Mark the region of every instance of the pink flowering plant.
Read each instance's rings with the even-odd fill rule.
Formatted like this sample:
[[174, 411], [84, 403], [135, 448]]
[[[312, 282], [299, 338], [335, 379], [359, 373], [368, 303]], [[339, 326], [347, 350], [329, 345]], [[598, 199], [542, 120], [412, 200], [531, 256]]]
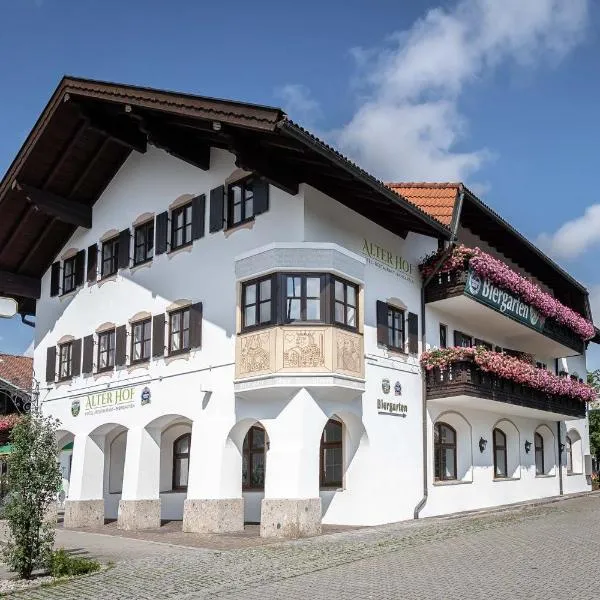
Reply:
[[8, 415], [0, 416], [0, 432], [8, 431], [12, 429], [16, 424], [22, 421], [23, 417], [19, 414], [10, 414]]
[[[473, 249], [458, 244], [445, 260], [439, 271], [443, 273], [449, 273], [470, 269], [474, 271], [480, 276], [488, 279], [494, 284], [508, 292], [516, 295], [536, 309], [545, 317], [552, 319], [567, 327], [584, 340], [588, 340], [594, 337], [595, 333], [594, 325], [569, 307], [564, 305], [548, 293], [543, 291], [539, 286], [514, 271], [501, 261], [484, 252], [477, 247]], [[444, 251], [442, 250], [426, 257], [419, 266], [422, 276], [427, 277], [433, 273]]]
[[436, 349], [423, 353], [421, 357], [421, 366], [429, 371], [435, 368], [446, 369], [453, 363], [466, 361], [473, 362], [482, 370], [519, 384], [525, 385], [553, 396], [565, 396], [587, 402], [595, 400], [596, 392], [593, 388], [585, 383], [565, 377], [560, 377], [542, 368], [538, 368], [530, 362], [509, 355], [503, 352], [492, 351], [481, 347], [453, 347], [441, 349]]

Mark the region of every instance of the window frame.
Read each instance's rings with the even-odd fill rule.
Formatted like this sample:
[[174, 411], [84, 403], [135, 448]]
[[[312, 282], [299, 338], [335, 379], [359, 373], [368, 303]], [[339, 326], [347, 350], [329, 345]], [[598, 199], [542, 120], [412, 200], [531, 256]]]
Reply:
[[[507, 435], [502, 429], [495, 427], [492, 432], [493, 446], [494, 476], [494, 479], [508, 479], [508, 470]], [[504, 457], [505, 475], [498, 475], [497, 452], [502, 451]], [[496, 432], [500, 433], [504, 441], [503, 445], [498, 445], [496, 438]]]
[[[148, 316], [148, 318], [135, 321], [131, 323], [131, 332], [130, 363], [133, 364], [138, 364], [148, 362], [152, 355], [152, 318]], [[141, 342], [136, 342], [141, 344], [141, 358], [135, 359], [135, 348], [136, 344], [135, 337], [135, 328], [141, 326], [142, 326], [142, 337]], [[144, 356], [143, 348], [146, 341], [149, 345], [148, 354]], [[149, 333], [149, 337], [145, 339], [145, 326], [148, 325]]]
[[[155, 235], [155, 224], [154, 219], [152, 219], [135, 226], [133, 234], [133, 267], [138, 266], [146, 263], [152, 261], [154, 257]], [[144, 258], [138, 261], [137, 256], [138, 248], [142, 248]], [[138, 232], [143, 232], [144, 236], [142, 243], [138, 243]], [[151, 230], [151, 236], [148, 236], [148, 231]], [[149, 240], [151, 242], [151, 246], [149, 249]]]
[[[387, 341], [387, 348], [397, 352], [406, 353], [407, 332], [406, 315], [406, 310], [393, 305], [387, 304], [388, 318], [387, 328], [388, 332]], [[398, 331], [394, 325], [395, 321], [394, 314], [400, 315], [400, 320], [402, 324], [401, 337], [401, 344], [399, 347], [392, 342], [395, 338], [394, 332]], [[392, 315], [392, 326], [390, 326], [390, 312]]]
[[[319, 480], [320, 489], [338, 489], [343, 487], [344, 471], [344, 429], [343, 422], [335, 419], [329, 419], [323, 429], [320, 441], [320, 458], [319, 463], [320, 467]], [[339, 448], [341, 452], [342, 468], [342, 477], [340, 481], [327, 481], [325, 478], [326, 473], [325, 464], [325, 451], [336, 449]], [[326, 427], [331, 423], [333, 423], [340, 427], [340, 440], [329, 442], [324, 441]]]
[[[68, 258], [63, 261], [62, 270], [62, 286], [61, 295], [67, 294], [73, 291], [77, 288], [76, 279], [76, 260], [77, 256], [75, 255], [69, 258]], [[66, 286], [67, 279], [68, 277], [71, 283], [71, 288], [70, 286], [68, 290]], [[71, 269], [70, 273], [71, 274], [67, 275], [67, 265], [69, 265]]]
[[[58, 345], [58, 381], [66, 381], [72, 379], [73, 355], [73, 341], [69, 341]], [[63, 364], [66, 364], [68, 373], [65, 375], [62, 374], [62, 370]], [[68, 355], [66, 359], [67, 360], [63, 360], [63, 349], [66, 349]]]
[[[473, 341], [473, 336], [467, 334], [459, 330], [454, 329], [455, 346], [460, 347], [473, 347], [474, 339]], [[456, 338], [459, 337], [460, 335], [461, 342], [464, 341], [469, 341], [468, 345], [458, 344], [456, 344]]]
[[[282, 276], [281, 298], [282, 304], [282, 322], [286, 324], [304, 323], [330, 324], [331, 319], [327, 318], [325, 301], [324, 303], [326, 284], [326, 274], [322, 273], [300, 272], [284, 272]], [[314, 300], [318, 298], [319, 302], [319, 319], [306, 319], [308, 300]], [[300, 319], [292, 319], [288, 317], [288, 300], [300, 300]], [[300, 291], [300, 296], [288, 296], [288, 278], [301, 278]], [[319, 279], [319, 296], [307, 296], [307, 279]]]
[[[253, 455], [262, 453], [264, 456], [264, 471], [263, 484], [256, 486], [251, 484], [244, 484], [242, 471], [242, 491], [264, 491], [264, 484], [266, 477], [267, 462], [266, 457], [269, 445], [266, 430], [261, 425], [254, 425], [249, 428], [242, 443], [242, 470], [243, 468], [243, 462], [245, 458], [248, 466], [248, 482], [252, 480], [251, 474], [252, 472], [252, 459]], [[253, 448], [254, 431], [259, 430], [263, 432], [263, 446], [260, 448]], [[243, 443], [247, 437], [248, 443], [245, 449]]]
[[[535, 460], [536, 476], [545, 475], [544, 447], [544, 438], [540, 433], [536, 432], [534, 434], [534, 456]], [[540, 455], [541, 463], [542, 464], [538, 464], [538, 453]], [[538, 446], [538, 439], [541, 442]]]
[[[172, 209], [170, 215], [171, 222], [170, 251], [174, 251], [192, 244], [193, 240], [192, 224], [193, 216], [192, 202], [188, 202]], [[183, 231], [182, 238], [182, 243], [177, 245], [175, 242], [177, 234], [180, 230]], [[176, 219], [181, 213], [183, 216], [183, 225], [179, 227], [176, 227]], [[189, 239], [186, 238], [189, 231]]]
[[[191, 432], [183, 434], [174, 440], [172, 448], [172, 491], [180, 492], [187, 491], [189, 485], [176, 485], [176, 478], [177, 470], [176, 466], [177, 462], [187, 459], [188, 463], [188, 481], [189, 479], [190, 456], [191, 452]], [[185, 438], [188, 438], [188, 452], [176, 452], [177, 445]], [[181, 466], [178, 473], [181, 475]]]
[[[119, 236], [117, 235], [102, 242], [101, 253], [100, 260], [101, 258], [101, 279], [103, 279], [111, 276], [117, 274], [119, 267], [118, 261], [119, 253]], [[107, 259], [105, 256], [105, 249], [111, 248], [111, 254]], [[105, 273], [105, 265], [108, 261], [110, 264], [111, 270]]]
[[440, 323], [439, 326], [439, 345], [440, 349], [443, 349], [448, 347], [448, 327], [446, 324]]
[[[434, 426], [434, 482], [454, 481], [458, 481], [457, 458], [458, 438], [456, 429], [444, 421], [437, 421]], [[445, 450], [450, 448], [453, 449], [453, 470], [451, 476], [446, 476], [445, 471], [441, 465], [447, 465], [445, 457]], [[454, 443], [442, 442], [442, 426], [453, 432], [454, 438]], [[439, 464], [439, 473], [436, 468]], [[437, 433], [437, 441], [436, 440], [436, 431]]]
[[[274, 274], [268, 275], [242, 282], [241, 289], [241, 302], [240, 306], [241, 312], [241, 331], [245, 332], [273, 325], [276, 321], [278, 301], [278, 292], [277, 279]], [[260, 322], [260, 309], [261, 305], [267, 302], [271, 303], [270, 317], [268, 321]], [[252, 325], [246, 325], [246, 310], [247, 306], [255, 306], [255, 323]], [[270, 281], [270, 299], [266, 300], [262, 299], [260, 290], [261, 286], [260, 284], [265, 281]], [[256, 286], [255, 302], [246, 306], [246, 298], [247, 288], [253, 285]]]
[[[255, 175], [251, 175], [227, 184], [227, 229], [231, 229], [240, 226], [255, 219], [254, 187], [252, 189], [252, 210], [250, 215], [246, 215], [246, 201], [247, 203], [246, 193], [249, 181], [253, 183], [256, 179]], [[241, 190], [240, 203], [235, 202], [235, 198], [232, 189], [238, 186]], [[239, 204], [240, 206], [240, 220], [234, 222], [235, 208]]]
[[[114, 370], [116, 358], [116, 332], [115, 328], [102, 331], [97, 334], [98, 339], [97, 360], [97, 372], [100, 373]], [[103, 367], [100, 366], [101, 362], [101, 357], [104, 353], [102, 349], [102, 338], [108, 338], [108, 344], [106, 352], [107, 360], [107, 365]], [[112, 365], [110, 362], [111, 352], [112, 350]], [[112, 347], [111, 344], [111, 337], [112, 339]]]
[[[172, 356], [189, 352], [191, 348], [190, 331], [191, 310], [191, 306], [186, 306], [168, 312], [169, 319], [168, 326], [169, 337], [168, 340], [168, 356]], [[175, 334], [179, 336], [180, 347], [175, 350], [172, 349], [173, 331], [172, 322], [175, 315], [180, 315], [180, 327], [178, 332]], [[187, 311], [188, 317], [188, 324], [186, 329], [183, 325], [184, 315]], [[184, 346], [183, 341], [185, 331], [188, 331], [188, 341], [187, 346]]]
[[[332, 275], [330, 278], [331, 312], [331, 324], [343, 328], [353, 331], [358, 331], [359, 313], [359, 288], [358, 284], [352, 282], [337, 276]], [[344, 322], [336, 320], [336, 305], [342, 305], [344, 313]], [[343, 300], [341, 301], [336, 298], [336, 284], [339, 283], [343, 286]], [[354, 288], [355, 306], [348, 303], [348, 288]], [[354, 308], [354, 325], [348, 325], [348, 308]]]

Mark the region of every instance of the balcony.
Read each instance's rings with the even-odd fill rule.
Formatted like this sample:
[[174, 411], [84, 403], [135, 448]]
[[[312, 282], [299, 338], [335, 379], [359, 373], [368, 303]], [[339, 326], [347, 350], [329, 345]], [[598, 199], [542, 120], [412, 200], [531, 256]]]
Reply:
[[361, 334], [331, 326], [276, 326], [238, 335], [236, 341], [235, 392], [244, 395], [257, 391], [264, 398], [265, 388], [334, 387], [349, 391], [352, 397], [364, 390], [364, 355], [363, 338]]
[[457, 361], [442, 369], [437, 367], [425, 372], [427, 400], [442, 403], [449, 406], [484, 410], [533, 418], [551, 419], [584, 418], [586, 413], [586, 406], [584, 401], [567, 396], [551, 395], [523, 384], [519, 384], [482, 370], [473, 361]]
[[584, 341], [569, 328], [551, 319], [542, 319], [534, 309], [510, 295], [512, 302], [518, 302], [518, 307], [513, 310], [502, 310], [502, 303], [487, 300], [481, 292], [483, 286], [479, 277], [479, 288], [471, 284], [472, 272], [466, 269], [447, 273], [442, 273], [434, 277], [427, 287], [425, 293], [426, 303], [442, 312], [471, 324], [479, 330], [487, 332], [491, 339], [504, 339], [508, 347], [539, 356], [560, 357], [584, 353]]

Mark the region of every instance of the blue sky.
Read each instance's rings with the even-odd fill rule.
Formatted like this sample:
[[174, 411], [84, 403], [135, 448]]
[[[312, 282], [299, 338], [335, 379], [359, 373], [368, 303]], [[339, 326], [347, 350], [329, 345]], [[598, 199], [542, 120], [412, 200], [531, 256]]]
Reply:
[[[600, 11], [588, 0], [508, 0], [422, 1], [306, 0], [301, 3], [263, 2], [119, 1], [0, 0], [0, 132], [0, 170], [3, 174], [63, 74], [130, 83], [282, 106], [295, 118], [342, 149], [374, 173], [388, 180], [464, 180], [486, 201], [532, 240], [539, 240], [556, 259], [588, 287], [600, 322], [600, 277], [595, 262], [600, 236], [600, 207], [595, 208], [600, 116], [597, 106], [600, 82]], [[0, 351], [22, 353], [30, 343], [32, 331], [17, 320], [0, 320]], [[593, 352], [591, 366], [600, 366], [600, 352]]]

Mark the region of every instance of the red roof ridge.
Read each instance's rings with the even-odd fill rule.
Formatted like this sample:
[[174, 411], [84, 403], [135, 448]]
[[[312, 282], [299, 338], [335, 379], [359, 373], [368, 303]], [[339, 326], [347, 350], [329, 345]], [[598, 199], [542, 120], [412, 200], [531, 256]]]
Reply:
[[460, 187], [461, 183], [459, 182], [390, 182], [385, 184], [392, 188], [400, 187], [405, 188], [431, 188], [435, 189], [456, 188]]

